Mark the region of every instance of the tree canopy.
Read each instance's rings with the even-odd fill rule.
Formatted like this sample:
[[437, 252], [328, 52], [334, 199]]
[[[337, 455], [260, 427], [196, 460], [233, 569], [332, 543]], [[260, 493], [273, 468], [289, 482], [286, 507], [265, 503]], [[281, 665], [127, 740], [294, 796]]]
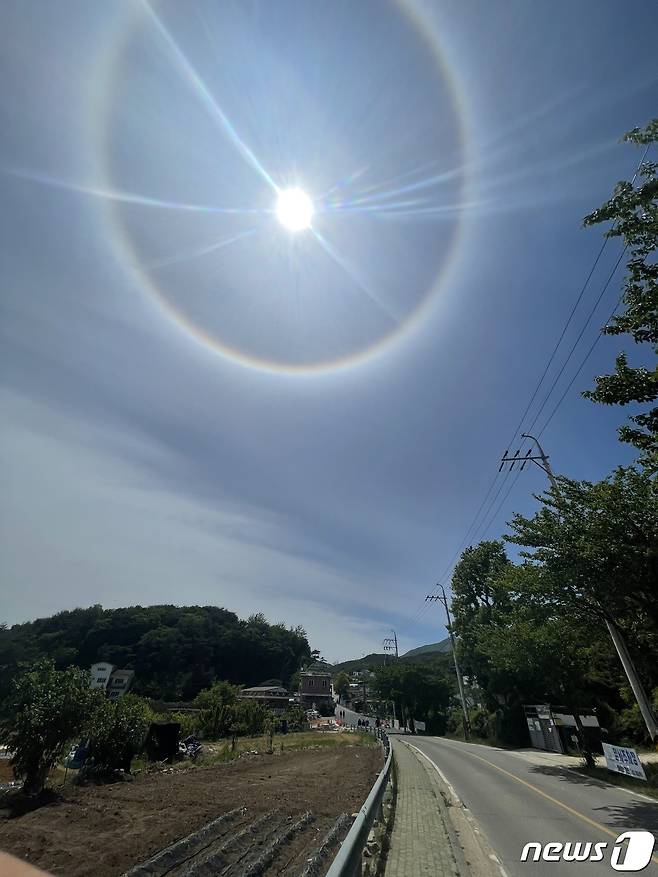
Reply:
[[373, 689], [382, 700], [395, 703], [397, 718], [420, 719], [428, 723], [428, 730], [442, 733], [445, 729], [446, 717], [455, 685], [453, 676], [447, 668], [447, 657], [442, 655], [436, 657], [433, 663], [424, 662], [420, 664], [396, 662], [377, 668]]
[[509, 561], [502, 542], [484, 542], [465, 551], [455, 569], [452, 581], [454, 624], [463, 671], [477, 681], [487, 711], [495, 718], [496, 734], [507, 742], [520, 743], [524, 725], [520, 707], [525, 703], [550, 702], [567, 706], [596, 706], [601, 723], [618, 739], [644, 740], [646, 734], [604, 621], [613, 620], [621, 630], [646, 688], [658, 700], [658, 675], [655, 658], [658, 648], [658, 608], [654, 594], [658, 577], [658, 486], [648, 472], [621, 468], [598, 484], [558, 477], [557, 488], [537, 497], [540, 507], [532, 517], [514, 516], [508, 541], [521, 545], [520, 562]]
[[183, 606], [163, 605], [109, 609], [96, 605], [89, 608], [62, 612], [50, 617], [0, 630], [0, 697], [6, 696], [12, 679], [22, 664], [31, 663], [43, 657], [52, 658], [59, 669], [74, 664], [87, 670], [95, 661], [107, 661], [120, 667], [135, 670], [133, 689], [136, 693], [165, 700], [190, 700], [219, 678], [236, 684], [254, 685], [269, 677], [280, 678], [285, 686], [302, 662], [310, 657], [309, 645], [303, 628], [289, 628], [283, 623], [269, 624], [262, 615], [254, 615], [246, 620], [223, 608], [212, 606]]
[[[601, 207], [587, 216], [584, 221], [586, 226], [612, 221], [613, 225], [605, 234], [609, 237], [621, 237], [627, 252], [627, 272], [620, 311], [602, 331], [609, 335], [629, 335], [635, 343], [654, 355], [658, 353], [658, 264], [656, 260], [658, 245], [658, 162], [643, 161], [638, 171], [639, 185], [635, 186], [631, 180], [617, 183], [611, 198]], [[640, 461], [654, 472], [658, 470], [658, 407], [650, 405], [658, 399], [658, 368], [653, 360], [649, 365], [629, 365], [627, 354], [623, 352], [617, 356], [614, 373], [597, 377], [595, 389], [584, 393], [586, 397], [603, 404], [620, 404], [638, 403], [645, 409], [629, 418], [633, 425], [622, 426], [619, 431], [620, 439], [632, 444], [641, 451]], [[658, 141], [658, 119], [654, 119], [643, 129], [635, 129], [626, 134], [624, 141], [649, 146]]]

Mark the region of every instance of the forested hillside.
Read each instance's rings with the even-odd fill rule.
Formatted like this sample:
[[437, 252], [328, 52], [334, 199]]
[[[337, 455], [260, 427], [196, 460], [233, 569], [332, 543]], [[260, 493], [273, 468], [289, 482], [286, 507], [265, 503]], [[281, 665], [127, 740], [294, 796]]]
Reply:
[[18, 625], [0, 627], [0, 699], [7, 694], [12, 679], [21, 663], [30, 662], [42, 657], [52, 657], [60, 668], [73, 664], [86, 668], [95, 661], [106, 660], [120, 667], [135, 669], [134, 692], [141, 694], [171, 700], [189, 700], [217, 678], [237, 684], [253, 685], [268, 678], [276, 678], [287, 684], [303, 660], [310, 657], [310, 647], [302, 627], [291, 629], [282, 624], [269, 624], [261, 614], [242, 620], [234, 613], [220, 607], [159, 605], [146, 607], [137, 606], [108, 610], [97, 604], [90, 608], [61, 612], [53, 616]]
[[447, 637], [438, 642], [425, 645], [408, 651], [401, 657], [405, 659], [422, 656], [429, 654], [444, 653], [450, 653], [452, 650], [451, 639]]

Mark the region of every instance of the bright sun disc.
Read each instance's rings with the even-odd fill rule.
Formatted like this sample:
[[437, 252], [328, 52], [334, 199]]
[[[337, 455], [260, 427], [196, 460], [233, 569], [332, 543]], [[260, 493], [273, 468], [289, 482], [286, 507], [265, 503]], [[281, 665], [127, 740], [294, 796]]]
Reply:
[[277, 202], [276, 214], [279, 221], [288, 231], [296, 232], [306, 229], [310, 226], [314, 210], [313, 204], [310, 198], [303, 190], [296, 188], [280, 191]]

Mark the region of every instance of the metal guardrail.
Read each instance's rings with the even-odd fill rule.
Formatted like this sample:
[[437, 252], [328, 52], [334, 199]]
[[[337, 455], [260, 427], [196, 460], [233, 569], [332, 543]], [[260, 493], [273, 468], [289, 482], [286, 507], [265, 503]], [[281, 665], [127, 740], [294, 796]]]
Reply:
[[380, 810], [390, 773], [392, 757], [392, 749], [387, 734], [379, 729], [373, 729], [376, 737], [382, 741], [386, 752], [386, 761], [365, 802], [358, 813], [331, 866], [327, 872], [325, 877], [360, 877], [362, 870], [362, 855], [373, 824]]

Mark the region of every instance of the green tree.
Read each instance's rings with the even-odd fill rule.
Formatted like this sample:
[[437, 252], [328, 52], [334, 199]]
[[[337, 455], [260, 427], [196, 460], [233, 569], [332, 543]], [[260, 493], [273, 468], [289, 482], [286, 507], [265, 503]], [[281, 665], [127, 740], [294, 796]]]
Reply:
[[230, 727], [237, 722], [235, 712], [232, 708], [236, 703], [240, 688], [225, 681], [217, 681], [209, 688], [199, 693], [193, 702], [194, 707], [201, 710], [199, 724], [205, 736], [214, 739], [228, 735]]
[[49, 773], [62, 754], [67, 743], [80, 733], [86, 722], [92, 705], [93, 693], [89, 687], [89, 673], [75, 667], [57, 670], [51, 660], [43, 660], [36, 663], [15, 680], [13, 693], [10, 699], [10, 717], [0, 729], [0, 738], [14, 754], [11, 761], [15, 774], [24, 778], [23, 790], [28, 794], [39, 794], [43, 789]]
[[218, 706], [230, 705], [235, 703], [241, 688], [223, 680], [217, 680], [211, 687], [200, 692], [196, 697], [193, 702], [194, 707], [201, 710], [208, 709]]
[[398, 718], [412, 718], [425, 721], [429, 726], [429, 730], [439, 731], [443, 730], [453, 688], [451, 677], [446, 672], [445, 662], [439, 658], [436, 662], [419, 664], [398, 662], [376, 668], [373, 688], [380, 699], [395, 703]]
[[451, 585], [453, 594], [452, 607], [454, 617], [453, 630], [457, 638], [457, 646], [462, 672], [467, 675], [476, 677], [486, 690], [489, 671], [489, 658], [478, 649], [479, 632], [481, 627], [492, 623], [497, 614], [506, 610], [509, 604], [508, 590], [501, 584], [502, 576], [511, 566], [502, 541], [485, 541], [465, 549], [454, 570]]
[[509, 539], [524, 547], [522, 555], [541, 570], [539, 581], [543, 601], [556, 612], [576, 623], [587, 621], [603, 635], [604, 622], [614, 623], [620, 628], [643, 683], [650, 692], [658, 683], [655, 656], [658, 651], [658, 604], [655, 598], [655, 584], [658, 579], [658, 485], [647, 471], [620, 468], [600, 483], [558, 478], [559, 489], [538, 497], [542, 508], [531, 518], [515, 515], [511, 524], [512, 534]]
[[658, 642], [658, 603], [654, 586], [658, 580], [658, 485], [647, 472], [639, 472], [633, 468], [620, 468], [598, 484], [558, 477], [559, 495], [549, 492], [537, 497], [542, 506], [532, 518], [514, 514], [509, 540], [523, 547], [522, 555], [542, 568], [541, 585], [546, 600], [571, 612], [601, 620], [607, 617], [615, 620], [625, 632], [629, 645], [650, 656], [655, 656]]
[[[644, 347], [653, 354], [650, 367], [629, 365], [626, 352], [617, 356], [614, 374], [597, 377], [595, 389], [584, 393], [585, 397], [604, 404], [620, 404], [639, 403], [649, 408], [630, 417], [633, 426], [622, 426], [619, 431], [620, 439], [633, 445], [641, 451], [641, 463], [654, 472], [658, 470], [658, 407], [650, 405], [658, 399], [658, 366], [654, 364], [658, 348], [658, 263], [655, 258], [658, 245], [658, 164], [654, 161], [644, 161], [639, 171], [640, 185], [636, 187], [629, 181], [618, 182], [612, 196], [603, 206], [586, 217], [584, 221], [586, 226], [612, 221], [614, 225], [605, 233], [609, 237], [621, 237], [628, 249], [627, 270], [623, 295], [623, 308], [602, 331], [609, 335], [629, 335], [635, 343]], [[654, 119], [644, 130], [635, 129], [625, 135], [624, 140], [642, 146], [658, 142], [658, 119]]]
[[472, 653], [476, 658], [478, 670], [477, 681], [485, 709], [471, 714], [472, 727], [480, 735], [515, 744], [522, 744], [526, 738], [522, 704], [542, 702], [561, 704], [574, 711], [583, 705], [600, 707], [606, 726], [610, 727], [613, 717], [624, 705], [619, 695], [621, 682], [620, 667], [601, 618], [574, 609], [572, 605], [562, 600], [563, 596], [558, 587], [556, 600], [550, 575], [543, 565], [527, 561], [519, 565], [506, 565], [495, 582], [497, 602], [485, 616], [477, 616], [469, 631]]
[[92, 710], [85, 729], [85, 735], [89, 740], [89, 760], [94, 771], [103, 774], [122, 768], [128, 770], [133, 755], [141, 748], [154, 715], [147, 701], [139, 696], [130, 693], [115, 701], [109, 700], [103, 693], [96, 691]]
[[23, 664], [30, 664], [42, 657], [53, 658], [58, 669], [74, 664], [86, 669], [95, 661], [103, 660], [135, 671], [134, 693], [166, 700], [191, 700], [217, 677], [254, 686], [267, 677], [281, 679], [284, 687], [311, 652], [304, 628], [268, 623], [261, 614], [242, 621], [233, 613], [216, 606], [135, 606], [117, 609], [104, 609], [98, 605], [85, 609], [77, 609], [9, 628], [0, 628], [0, 702], [8, 695], [12, 678], [18, 674]]
[[333, 682], [333, 688], [342, 700], [349, 690], [349, 676], [341, 670], [335, 678]]

